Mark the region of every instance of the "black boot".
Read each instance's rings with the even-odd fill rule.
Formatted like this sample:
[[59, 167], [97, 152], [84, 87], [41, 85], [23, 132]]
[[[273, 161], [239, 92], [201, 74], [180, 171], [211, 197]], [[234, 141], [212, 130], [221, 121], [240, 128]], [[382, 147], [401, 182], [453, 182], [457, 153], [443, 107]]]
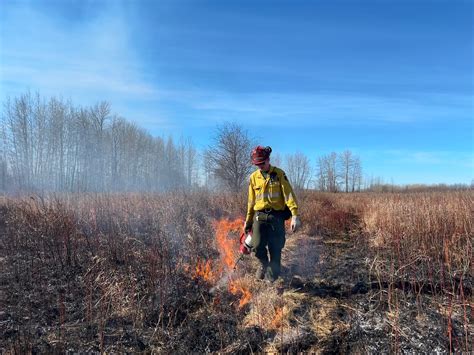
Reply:
[[278, 271], [273, 267], [271, 266], [274, 266], [270, 264], [270, 267], [267, 268], [267, 272], [265, 274], [265, 280], [272, 282], [276, 281], [279, 275], [279, 269]]
[[281, 251], [282, 249], [278, 247], [272, 247], [274, 248], [270, 248], [270, 260], [267, 274], [264, 278], [272, 282], [276, 281], [280, 275], [281, 271]]

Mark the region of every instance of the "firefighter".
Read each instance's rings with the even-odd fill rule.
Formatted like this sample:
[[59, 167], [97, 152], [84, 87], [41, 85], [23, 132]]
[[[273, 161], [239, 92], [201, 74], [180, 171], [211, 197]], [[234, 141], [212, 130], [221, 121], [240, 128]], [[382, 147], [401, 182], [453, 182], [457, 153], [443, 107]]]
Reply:
[[284, 171], [270, 164], [270, 156], [272, 149], [268, 147], [257, 146], [251, 153], [251, 162], [259, 168], [251, 174], [248, 193], [248, 205], [244, 229], [246, 234], [252, 231], [252, 245], [260, 264], [256, 274], [257, 279], [266, 279], [270, 281], [275, 281], [281, 273], [281, 252], [285, 244], [285, 229], [284, 222], [291, 217], [291, 229], [294, 233], [300, 225], [297, 202], [292, 188]]

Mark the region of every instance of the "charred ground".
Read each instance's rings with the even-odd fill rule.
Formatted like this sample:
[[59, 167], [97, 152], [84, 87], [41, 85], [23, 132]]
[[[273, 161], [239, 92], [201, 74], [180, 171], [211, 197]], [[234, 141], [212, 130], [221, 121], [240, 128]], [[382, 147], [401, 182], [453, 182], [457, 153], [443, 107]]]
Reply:
[[[215, 220], [239, 220], [246, 196], [213, 197], [200, 193], [165, 196], [122, 195], [66, 196], [45, 200], [37, 198], [3, 199], [0, 209], [0, 266], [2, 270], [0, 284], [0, 350], [7, 353], [85, 351], [130, 352], [222, 352], [229, 353], [258, 351], [342, 353], [378, 352], [429, 352], [472, 351], [472, 224], [473, 194], [361, 195], [348, 197], [320, 194], [303, 195], [301, 200], [305, 230], [288, 236], [283, 258], [283, 278], [274, 284], [254, 280], [251, 276], [255, 267], [253, 259], [247, 257], [233, 274], [219, 266], [223, 252], [216, 240]], [[214, 277], [203, 277], [195, 268], [211, 260]], [[227, 237], [237, 250], [237, 231], [230, 228]], [[245, 292], [251, 293], [250, 299], [242, 302]], [[422, 224], [428, 214], [430, 219], [427, 228]], [[408, 209], [413, 213], [400, 214]]]

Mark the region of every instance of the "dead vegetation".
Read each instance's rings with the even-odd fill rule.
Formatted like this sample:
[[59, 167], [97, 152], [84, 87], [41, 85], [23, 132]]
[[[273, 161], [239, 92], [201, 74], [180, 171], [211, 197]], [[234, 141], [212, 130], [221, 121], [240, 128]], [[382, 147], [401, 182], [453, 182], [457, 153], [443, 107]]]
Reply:
[[42, 199], [38, 196], [0, 200], [0, 350], [7, 353], [54, 352], [76, 351], [174, 353], [205, 352], [295, 352], [302, 351], [327, 353], [392, 352], [472, 352], [472, 282], [473, 192], [389, 194], [334, 194], [308, 193], [300, 197], [305, 230], [294, 235], [288, 234], [283, 257], [283, 278], [274, 284], [253, 280], [254, 260], [246, 257], [235, 273], [231, 271], [236, 255], [245, 204], [245, 195], [211, 196], [203, 192], [163, 195], [119, 194], [97, 195], [65, 195]]

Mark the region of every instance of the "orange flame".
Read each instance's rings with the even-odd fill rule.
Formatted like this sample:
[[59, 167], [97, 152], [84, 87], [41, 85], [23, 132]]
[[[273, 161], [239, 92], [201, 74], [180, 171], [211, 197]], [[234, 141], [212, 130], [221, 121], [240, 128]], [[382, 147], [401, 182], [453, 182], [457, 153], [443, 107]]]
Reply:
[[[231, 232], [235, 232], [239, 233], [243, 224], [243, 219], [238, 219], [233, 221], [223, 220], [215, 222], [214, 227], [216, 231], [216, 239], [223, 264], [226, 269], [230, 270], [233, 268], [238, 256], [238, 239], [229, 239], [229, 235]], [[243, 285], [241, 281], [231, 281], [229, 284], [229, 290], [233, 295], [242, 294], [241, 298], [239, 302], [239, 308], [241, 308], [247, 304], [251, 299], [252, 295], [249, 289]]]
[[282, 326], [284, 313], [283, 312], [283, 308], [281, 307], [277, 307], [276, 311], [275, 309], [275, 314], [271, 322], [271, 327], [274, 329], [279, 328]]
[[194, 278], [200, 277], [209, 282], [213, 280], [214, 276], [211, 265], [211, 260], [206, 261], [206, 262], [199, 260], [198, 260], [194, 273]]
[[241, 308], [247, 304], [251, 300], [252, 294], [248, 288], [244, 286], [241, 282], [236, 281], [229, 283], [229, 291], [233, 294], [235, 295], [241, 292], [242, 296], [239, 302], [239, 308]]
[[242, 227], [243, 223], [243, 219], [238, 219], [233, 221], [226, 220], [222, 220], [214, 222], [214, 226], [216, 233], [216, 238], [220, 254], [225, 267], [229, 270], [233, 268], [235, 262], [238, 255], [238, 239], [229, 239], [228, 236], [230, 232], [239, 232]]
[[[221, 262], [212, 264], [210, 260], [206, 262], [198, 260], [194, 273], [195, 277], [200, 277], [207, 281], [215, 281], [222, 274], [224, 270], [230, 271], [232, 270], [239, 255], [239, 243], [238, 236], [243, 224], [243, 219], [237, 219], [232, 221], [223, 219], [213, 223], [217, 245], [217, 247], [221, 257]], [[252, 295], [248, 287], [244, 286], [241, 281], [238, 280], [229, 282], [229, 290], [233, 295], [241, 294], [241, 298], [238, 307], [241, 308], [250, 302]], [[232, 234], [237, 234], [237, 238], [232, 238]]]

